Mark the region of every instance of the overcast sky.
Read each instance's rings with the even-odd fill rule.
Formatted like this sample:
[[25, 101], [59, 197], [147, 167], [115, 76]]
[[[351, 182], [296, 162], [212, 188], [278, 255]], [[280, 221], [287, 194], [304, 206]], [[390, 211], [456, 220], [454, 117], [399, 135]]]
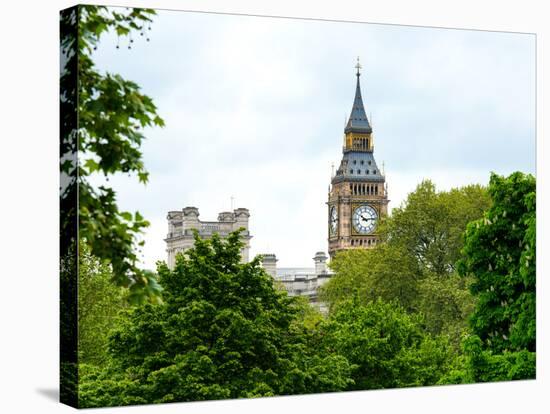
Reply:
[[151, 181], [144, 187], [135, 177], [119, 176], [109, 182], [116, 188], [121, 209], [140, 212], [151, 222], [143, 254], [144, 267], [155, 268], [156, 260], [165, 260], [166, 212], [189, 206], [198, 206], [201, 220], [216, 220], [219, 212], [231, 209], [231, 196], [235, 197], [235, 206], [250, 209], [251, 254], [276, 253], [280, 266], [311, 266], [315, 251], [327, 251], [327, 195], [332, 163], [338, 166], [341, 156], [343, 129], [354, 99], [356, 56], [361, 56], [363, 100], [373, 125], [376, 163], [385, 165], [391, 209], [397, 207], [423, 178], [431, 178], [440, 190], [473, 183], [487, 184], [491, 170], [504, 175], [517, 170], [535, 173], [535, 35], [395, 26], [159, 11], [150, 31], [150, 43], [137, 35], [130, 51], [125, 40], [117, 50], [115, 36], [106, 36], [93, 56], [99, 68], [136, 81], [154, 101], [167, 127], [147, 130], [142, 150]]

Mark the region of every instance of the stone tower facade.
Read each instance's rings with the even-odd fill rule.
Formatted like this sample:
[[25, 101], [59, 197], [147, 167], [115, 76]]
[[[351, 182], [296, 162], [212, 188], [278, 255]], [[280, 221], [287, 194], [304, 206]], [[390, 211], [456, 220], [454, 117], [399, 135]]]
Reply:
[[380, 240], [377, 231], [378, 220], [387, 214], [388, 196], [384, 173], [379, 168], [374, 158], [374, 140], [372, 128], [366, 114], [361, 94], [360, 79], [360, 66], [358, 61], [356, 74], [357, 78], [355, 97], [351, 113], [344, 131], [344, 140], [342, 160], [331, 180], [328, 197], [328, 234], [329, 254], [332, 258], [337, 251], [352, 248], [368, 248], [373, 246]]
[[175, 262], [175, 258], [177, 254], [186, 250], [194, 245], [194, 240], [193, 229], [197, 230], [201, 238], [206, 239], [212, 237], [213, 233], [218, 233], [222, 238], [227, 237], [232, 232], [242, 227], [246, 229], [240, 234], [245, 245], [241, 251], [242, 262], [248, 262], [251, 236], [249, 230], [249, 210], [245, 208], [238, 208], [230, 212], [223, 212], [219, 213], [217, 221], [199, 221], [199, 209], [195, 207], [187, 207], [178, 211], [170, 211], [167, 216], [168, 226], [168, 233], [166, 239], [167, 263], [169, 268], [173, 269]]

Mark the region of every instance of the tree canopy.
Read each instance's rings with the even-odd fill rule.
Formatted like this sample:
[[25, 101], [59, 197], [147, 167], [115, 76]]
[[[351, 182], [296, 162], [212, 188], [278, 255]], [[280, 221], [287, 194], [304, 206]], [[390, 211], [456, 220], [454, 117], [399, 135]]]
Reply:
[[[88, 407], [249, 397], [524, 379], [535, 377], [534, 289], [535, 191], [533, 177], [515, 174], [507, 178], [492, 175], [488, 191], [481, 188], [456, 189], [442, 194], [430, 190], [432, 184], [422, 183], [395, 218], [408, 228], [393, 232], [391, 218], [384, 224], [385, 242], [367, 250], [351, 250], [337, 255], [333, 263], [336, 274], [322, 293], [330, 302], [330, 312], [323, 316], [302, 299], [288, 296], [261, 267], [259, 256], [249, 263], [242, 263], [239, 231], [222, 240], [218, 235], [202, 241], [196, 232], [194, 247], [177, 256], [174, 270], [158, 262], [159, 283], [163, 286], [163, 303], [146, 303], [123, 309], [114, 320], [103, 360], [92, 359], [79, 365], [79, 406]], [[440, 210], [440, 220], [449, 224], [432, 231], [416, 229], [408, 208], [431, 215], [431, 209]], [[508, 328], [499, 336], [494, 333], [494, 315], [505, 315]], [[446, 253], [440, 256], [430, 249], [431, 243], [445, 245]], [[89, 268], [102, 275], [105, 269], [92, 260]], [[460, 236], [454, 222], [461, 222], [467, 231]], [[508, 257], [502, 246], [512, 250], [505, 266], [498, 261]], [[426, 250], [412, 248], [407, 243], [416, 243]], [[449, 263], [458, 256], [458, 265]], [[496, 301], [493, 292], [501, 292]]]
[[382, 223], [380, 230], [383, 239], [406, 250], [410, 257], [415, 258], [419, 267], [425, 272], [430, 272], [439, 276], [443, 276], [453, 272], [463, 244], [462, 235], [466, 226], [470, 221], [480, 218], [491, 202], [490, 197], [485, 188], [479, 185], [470, 185], [445, 191], [437, 191], [435, 185], [429, 180], [424, 180], [408, 195], [406, 200], [400, 207], [393, 209], [390, 217]]
[[458, 271], [464, 277], [472, 278], [470, 289], [476, 299], [476, 305], [469, 319], [472, 332], [463, 342], [463, 355], [459, 358], [457, 366], [441, 379], [441, 383], [502, 381], [535, 378], [536, 374], [536, 222], [536, 182], [533, 176], [517, 172], [505, 178], [492, 173], [488, 190], [493, 202], [482, 218], [472, 222], [467, 226], [462, 256], [458, 263]]
[[79, 249], [78, 294], [78, 358], [80, 363], [88, 363], [101, 366], [107, 362], [108, 332], [117, 326], [119, 321], [119, 313], [127, 306], [125, 296], [128, 292], [123, 288], [113, 286], [111, 281], [112, 273], [110, 266], [91, 255], [89, 247], [84, 243], [80, 243]]
[[118, 36], [131, 38], [132, 32], [137, 33], [146, 29], [155, 13], [153, 9], [119, 8], [86, 5], [78, 6], [61, 14], [61, 51], [63, 64], [61, 78], [61, 126], [60, 165], [63, 185], [61, 190], [62, 232], [61, 256], [68, 254], [70, 241], [76, 237], [76, 224], [78, 220], [78, 237], [85, 240], [94, 256], [109, 263], [113, 271], [112, 280], [119, 286], [130, 287], [130, 301], [157, 300], [160, 288], [155, 278], [138, 267], [139, 235], [149, 223], [137, 212], [133, 213], [121, 211], [117, 207], [115, 191], [107, 185], [93, 186], [89, 180], [91, 174], [102, 174], [105, 178], [118, 173], [136, 174], [140, 182], [147, 183], [148, 174], [144, 165], [140, 147], [144, 139], [143, 130], [147, 127], [164, 125], [151, 98], [141, 92], [139, 85], [116, 74], [99, 72], [92, 58], [93, 53], [102, 36], [109, 31], [114, 31]]
[[450, 348], [443, 338], [433, 339], [423, 328], [418, 315], [410, 315], [396, 302], [385, 303], [380, 299], [363, 305], [356, 297], [339, 304], [328, 320], [323, 325], [323, 343], [330, 351], [343, 356], [355, 366], [352, 375], [354, 382], [350, 389], [358, 390], [403, 387], [435, 384], [443, 374], [447, 372], [450, 359]]
[[473, 332], [480, 337], [485, 348], [498, 352], [523, 350], [535, 351], [536, 347], [535, 287], [536, 282], [536, 183], [533, 176], [517, 172], [505, 178], [494, 174], [490, 178], [489, 192], [493, 200], [492, 206], [481, 219], [469, 224], [466, 231], [463, 257], [459, 263], [460, 274], [475, 276], [470, 290], [479, 299], [471, 319]]
[[351, 382], [351, 364], [341, 355], [323, 354], [308, 346], [309, 337], [304, 326], [296, 322], [297, 315], [303, 314], [300, 303], [274, 287], [272, 278], [261, 268], [259, 256], [249, 263], [240, 263], [241, 242], [237, 231], [224, 240], [215, 235], [211, 240], [202, 240], [196, 235], [194, 248], [177, 257], [175, 268], [171, 271], [163, 263], [159, 267], [160, 281], [164, 289], [162, 305], [147, 304], [131, 309], [111, 335], [109, 353], [111, 360], [110, 368], [99, 372], [91, 367], [84, 367], [81, 389], [81, 405], [85, 407], [150, 402], [188, 401], [333, 391], [344, 390]]
[[336, 274], [321, 290], [321, 297], [332, 307], [345, 300], [356, 292], [363, 304], [381, 298], [385, 302], [397, 301], [407, 312], [417, 312], [423, 315], [423, 323], [426, 329], [433, 334], [445, 333], [451, 336], [455, 347], [459, 347], [463, 333], [467, 328], [467, 317], [473, 309], [473, 299], [468, 290], [469, 279], [458, 277], [455, 268], [455, 262], [460, 257], [463, 244], [462, 236], [468, 222], [480, 218], [491, 203], [490, 197], [485, 188], [475, 185], [439, 192], [431, 181], [424, 180], [409, 194], [403, 205], [393, 210], [391, 216], [382, 221], [379, 230], [383, 242], [370, 249], [353, 249], [337, 253], [330, 266]]

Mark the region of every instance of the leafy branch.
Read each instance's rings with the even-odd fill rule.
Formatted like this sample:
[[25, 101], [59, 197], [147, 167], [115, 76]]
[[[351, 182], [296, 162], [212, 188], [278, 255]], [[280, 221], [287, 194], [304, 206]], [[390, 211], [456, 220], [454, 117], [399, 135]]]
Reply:
[[[144, 166], [141, 145], [145, 137], [143, 133], [144, 127], [165, 126], [151, 98], [141, 92], [139, 85], [116, 74], [100, 72], [95, 66], [92, 55], [103, 35], [111, 31], [122, 37], [131, 37], [133, 32], [143, 31], [151, 22], [156, 11], [149, 9], [120, 9], [86, 5], [76, 7], [73, 13], [62, 14], [61, 29], [63, 36], [61, 43], [62, 59], [65, 59], [61, 79], [61, 144], [60, 148], [61, 174], [70, 177], [62, 191], [62, 238], [61, 255], [68, 253], [68, 245], [62, 240], [70, 240], [74, 227], [74, 222], [78, 222], [79, 237], [86, 240], [93, 255], [112, 265], [113, 281], [116, 285], [130, 288], [130, 300], [135, 303], [146, 301], [158, 301], [161, 289], [152, 273], [139, 269], [137, 253], [140, 243], [137, 238], [149, 224], [140, 214], [120, 211], [116, 202], [116, 192], [105, 184], [96, 188], [88, 181], [91, 174], [101, 174], [107, 178], [117, 173], [135, 174], [140, 182], [147, 183], [148, 173]], [[73, 208], [78, 201], [78, 209]]]

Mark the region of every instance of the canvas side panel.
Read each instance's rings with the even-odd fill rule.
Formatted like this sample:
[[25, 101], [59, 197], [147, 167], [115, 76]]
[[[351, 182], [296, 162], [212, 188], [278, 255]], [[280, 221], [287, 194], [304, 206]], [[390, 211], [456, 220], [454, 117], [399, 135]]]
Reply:
[[77, 49], [78, 27], [78, 6], [60, 11], [60, 401], [74, 407], [78, 407], [78, 331], [77, 327], [78, 315], [77, 285], [78, 273], [78, 203], [77, 158], [78, 154], [77, 135], [78, 116], [77, 109], [77, 80], [78, 58]]

